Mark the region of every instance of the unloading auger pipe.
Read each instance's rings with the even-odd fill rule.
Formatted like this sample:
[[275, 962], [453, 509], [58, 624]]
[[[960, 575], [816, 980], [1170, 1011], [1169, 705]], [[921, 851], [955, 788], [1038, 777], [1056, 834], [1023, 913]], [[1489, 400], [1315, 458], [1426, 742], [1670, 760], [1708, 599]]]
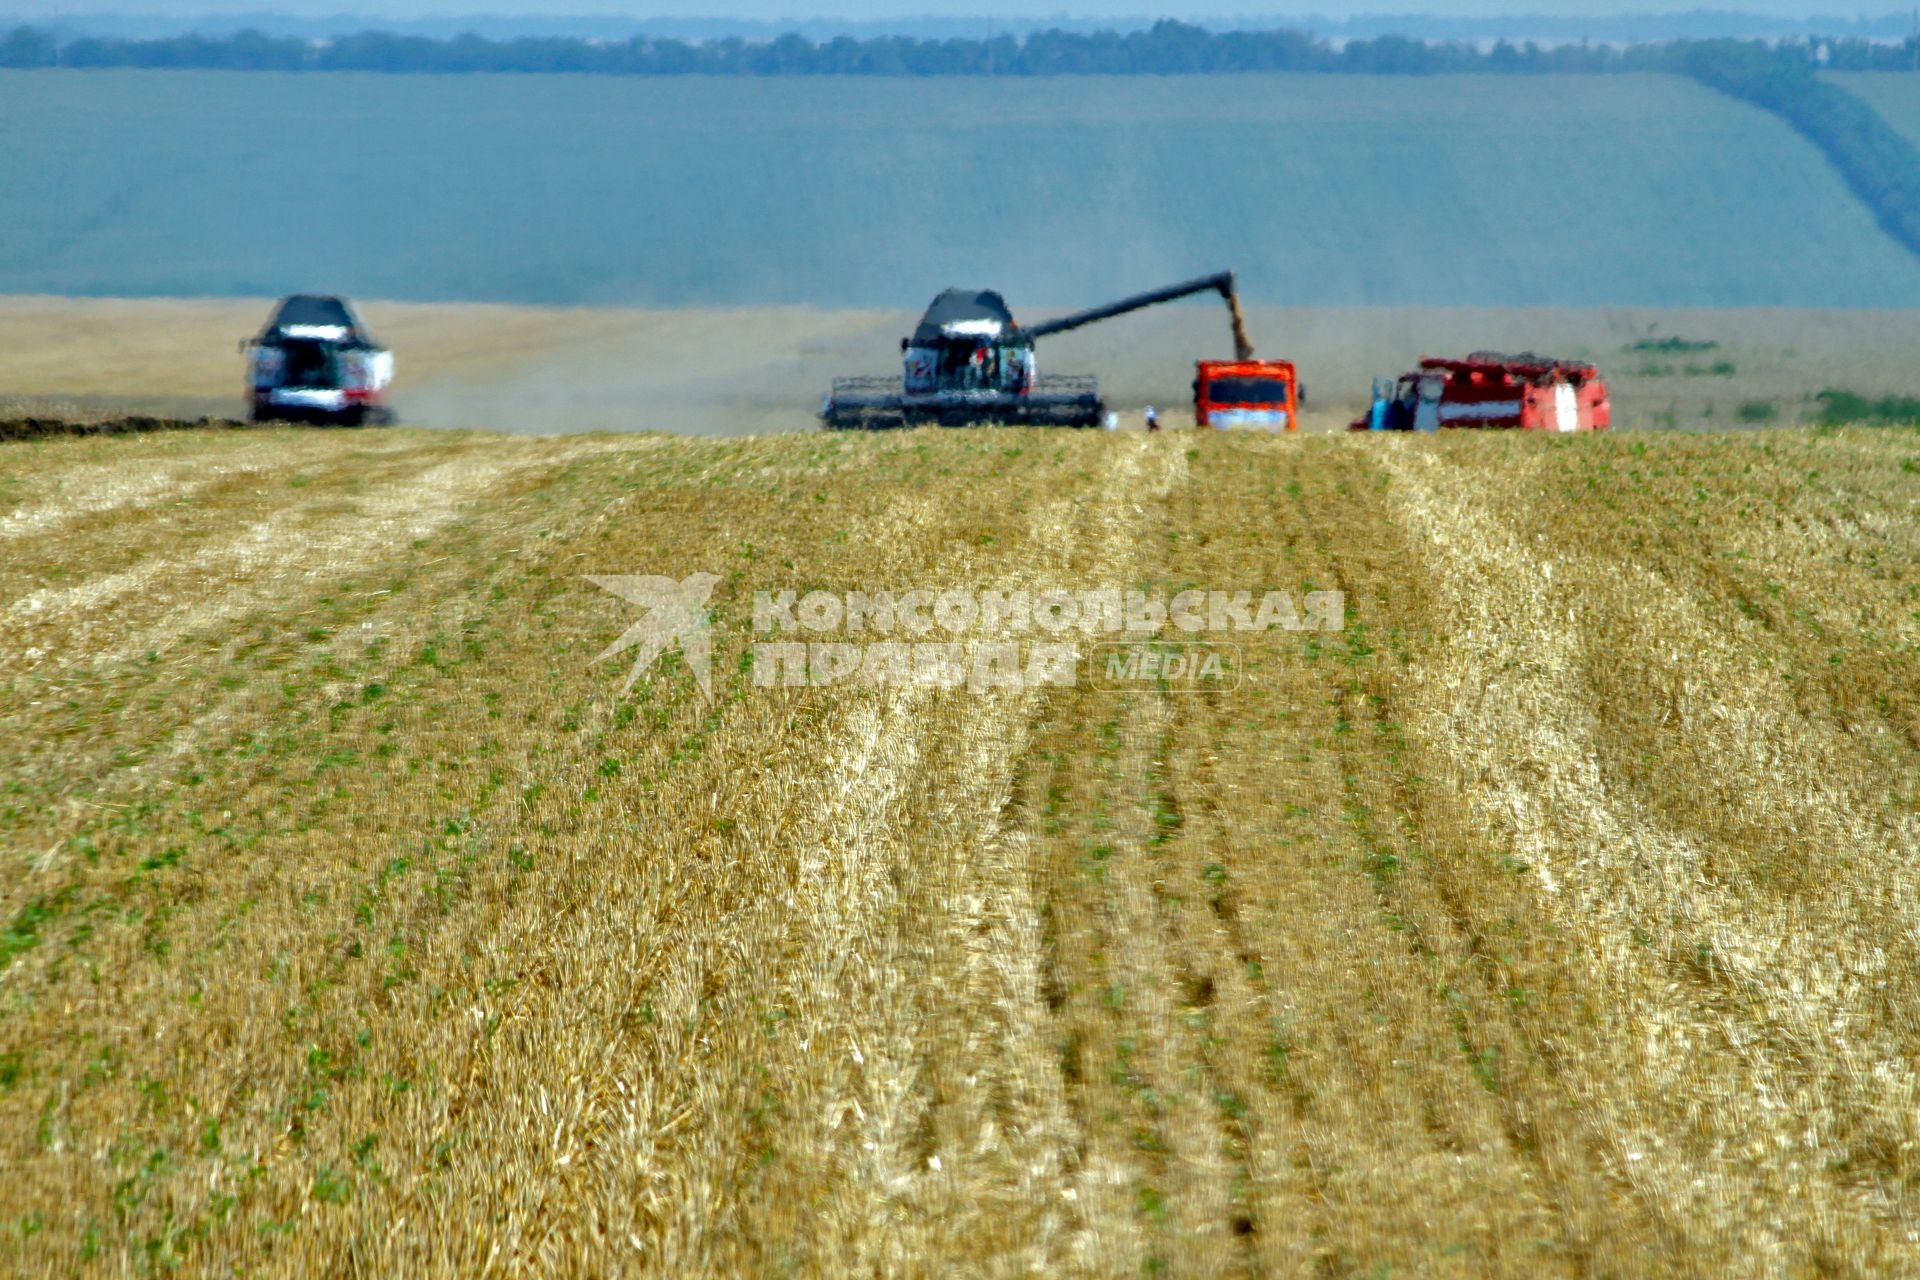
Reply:
[[1026, 328], [1024, 334], [1035, 339], [1071, 330], [1150, 306], [1209, 291], [1217, 291], [1226, 303], [1230, 312], [1236, 359], [1247, 360], [1253, 357], [1253, 348], [1246, 332], [1243, 315], [1238, 300], [1234, 272], [1224, 271], [1219, 273], [1143, 293]]

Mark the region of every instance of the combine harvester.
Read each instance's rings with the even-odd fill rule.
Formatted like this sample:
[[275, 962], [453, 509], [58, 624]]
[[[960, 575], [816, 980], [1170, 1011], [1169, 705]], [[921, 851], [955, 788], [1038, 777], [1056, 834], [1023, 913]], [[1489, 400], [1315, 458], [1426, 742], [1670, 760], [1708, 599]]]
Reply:
[[1376, 379], [1371, 410], [1349, 424], [1352, 430], [1436, 431], [1442, 428], [1511, 428], [1565, 432], [1609, 429], [1611, 408], [1606, 385], [1593, 363], [1524, 353], [1515, 355], [1479, 351], [1461, 359], [1424, 358], [1417, 369], [1394, 379]]
[[[876, 429], [928, 424], [955, 426], [984, 424], [1086, 427], [1100, 425], [1108, 410], [1092, 375], [1039, 375], [1035, 357], [1036, 340], [1159, 304], [1210, 291], [1218, 292], [1229, 308], [1237, 363], [1253, 360], [1231, 271], [1139, 294], [1030, 327], [1019, 326], [999, 292], [949, 289], [934, 299], [910, 337], [902, 339], [904, 378], [854, 377], [835, 379], [819, 416], [832, 429]], [[1208, 369], [1284, 369], [1287, 383], [1292, 384], [1292, 365], [1203, 363], [1195, 394], [1209, 378]], [[1293, 401], [1287, 400], [1290, 426]]]
[[338, 425], [391, 424], [394, 416], [385, 399], [393, 374], [393, 355], [374, 340], [344, 301], [332, 296], [294, 295], [282, 300], [258, 337], [241, 343], [241, 351], [249, 357], [248, 390], [251, 420], [309, 422]]

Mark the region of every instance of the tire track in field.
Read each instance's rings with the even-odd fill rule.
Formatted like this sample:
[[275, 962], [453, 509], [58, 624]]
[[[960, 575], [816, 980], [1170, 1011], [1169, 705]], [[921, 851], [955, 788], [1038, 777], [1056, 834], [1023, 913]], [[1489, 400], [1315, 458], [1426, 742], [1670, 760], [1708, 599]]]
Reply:
[[[1161, 690], [1118, 695], [1085, 689], [1049, 694], [1048, 715], [1073, 717], [1059, 723], [1048, 752], [1054, 763], [1036, 757], [1023, 770], [1049, 782], [1023, 817], [1030, 845], [1051, 855], [1030, 870], [1047, 932], [1046, 992], [1054, 1041], [1068, 1047], [1053, 1063], [1077, 1131], [1070, 1190], [1081, 1225], [1069, 1254], [1079, 1274], [1115, 1274], [1166, 1263], [1169, 1233], [1191, 1225], [1211, 1244], [1209, 1227], [1224, 1227], [1216, 1165], [1204, 1122], [1196, 1134], [1190, 1112], [1182, 1109], [1178, 1133], [1155, 1123], [1175, 1148], [1122, 1141], [1113, 1116], [1104, 1114], [1087, 1063], [1129, 1059], [1128, 1038], [1116, 1034], [1109, 1017], [1081, 1018], [1093, 984], [1111, 980], [1102, 990], [1153, 1029], [1130, 1069], [1163, 1084], [1177, 1078], [1187, 1039], [1179, 1033], [1166, 981], [1169, 941], [1154, 883], [1120, 870], [1119, 858], [1143, 859], [1158, 843], [1153, 811], [1171, 711]], [[1157, 560], [1171, 498], [1189, 481], [1186, 442], [1151, 435], [1126, 441], [1154, 465], [1137, 487], [1106, 507], [1097, 543], [1106, 549], [1089, 568], [1088, 581], [1152, 590], [1163, 572]], [[1107, 801], [1114, 874], [1102, 893], [1087, 895], [1080, 858], [1062, 858], [1052, 827], [1073, 829], [1072, 814], [1054, 814], [1056, 804], [1100, 806]], [[1070, 737], [1086, 730], [1088, 710], [1114, 710], [1099, 735], [1107, 745], [1098, 795], [1086, 795], [1070, 779], [1055, 784], [1063, 753], [1084, 752], [1090, 744]], [[1182, 1222], [1168, 1225], [1157, 1205], [1177, 1203], [1179, 1187], [1167, 1180], [1191, 1181], [1195, 1204], [1180, 1204]], [[1167, 1187], [1168, 1197], [1143, 1213], [1144, 1196], [1160, 1196], [1157, 1185]]]
[[[1296, 1180], [1266, 1167], [1276, 1128], [1252, 1080], [1265, 1041], [1261, 1026], [1266, 993], [1236, 909], [1219, 893], [1220, 862], [1239, 864], [1222, 846], [1227, 819], [1210, 793], [1216, 710], [1210, 700], [1145, 685], [1131, 691], [1053, 691], [1022, 774], [1019, 819], [1036, 854], [1034, 899], [1044, 921], [1048, 956], [1046, 995], [1062, 1084], [1078, 1131], [1071, 1191], [1084, 1223], [1070, 1256], [1077, 1274], [1258, 1275], [1280, 1258], [1304, 1258], [1308, 1245]], [[1159, 480], [1142, 497], [1108, 577], [1157, 596], [1215, 563], [1174, 503], [1203, 508], [1219, 495], [1194, 488], [1188, 439], [1164, 439]]]
[[[1131, 1216], [1145, 1227], [1144, 1265], [1187, 1275], [1257, 1275], [1262, 1267], [1254, 1207], [1259, 1142], [1246, 1076], [1225, 1062], [1216, 1038], [1233, 1035], [1247, 1004], [1245, 969], [1222, 955], [1223, 918], [1213, 902], [1196, 904], [1219, 849], [1194, 837], [1194, 819], [1211, 806], [1206, 796], [1213, 704], [1199, 692], [1176, 692], [1157, 683], [1134, 693], [1120, 722], [1118, 776], [1134, 788], [1113, 828], [1118, 891], [1110, 900], [1115, 975], [1126, 989], [1125, 1004], [1147, 1022], [1141, 1045], [1125, 1060], [1145, 1108], [1148, 1139], [1137, 1138]], [[1204, 547], [1180, 553], [1182, 535], [1199, 526], [1178, 519], [1175, 496], [1203, 508], [1207, 495], [1194, 490], [1191, 459], [1199, 450], [1169, 452], [1167, 480], [1154, 492], [1154, 508], [1133, 540], [1156, 551], [1132, 572], [1167, 594], [1213, 560]], [[1247, 949], [1244, 936], [1229, 928], [1226, 945], [1236, 958]], [[1214, 579], [1197, 583], [1203, 589], [1236, 589], [1242, 584]]]

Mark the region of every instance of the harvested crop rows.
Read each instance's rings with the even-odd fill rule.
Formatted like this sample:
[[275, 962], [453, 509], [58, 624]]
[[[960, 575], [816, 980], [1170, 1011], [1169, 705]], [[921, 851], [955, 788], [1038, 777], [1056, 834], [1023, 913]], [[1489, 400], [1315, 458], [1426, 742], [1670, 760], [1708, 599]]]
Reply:
[[[989, 431], [718, 440], [260, 431], [45, 440], [0, 451], [0, 1223], [0, 1270], [23, 1274], [811, 1274], [1535, 1275], [1887, 1273], [1912, 1266], [1919, 1198], [1920, 923], [1920, 436], [1901, 430], [1582, 438], [1298, 438]], [[1230, 690], [756, 688], [748, 670], [754, 590], [1082, 586], [1345, 592], [1346, 630], [1240, 635], [1242, 682]], [[713, 700], [673, 656], [620, 696], [628, 655], [592, 662], [638, 612], [584, 576], [715, 572]]]

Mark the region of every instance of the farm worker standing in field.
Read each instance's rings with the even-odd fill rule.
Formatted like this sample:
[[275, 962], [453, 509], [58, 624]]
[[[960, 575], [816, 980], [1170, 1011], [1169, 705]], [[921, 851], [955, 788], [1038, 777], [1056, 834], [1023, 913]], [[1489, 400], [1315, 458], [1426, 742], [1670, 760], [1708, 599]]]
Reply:
[[1156, 410], [1151, 406], [1147, 406], [1144, 413], [1146, 428], [1149, 432], [1159, 430], [1159, 422]]

